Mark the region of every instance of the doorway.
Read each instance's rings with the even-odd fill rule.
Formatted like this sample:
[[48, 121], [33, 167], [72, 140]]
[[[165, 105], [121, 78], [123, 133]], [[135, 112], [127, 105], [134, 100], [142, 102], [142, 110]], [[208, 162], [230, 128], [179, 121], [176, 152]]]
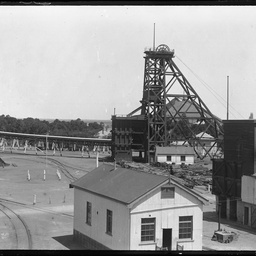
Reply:
[[172, 246], [172, 229], [163, 229], [163, 243], [162, 247], [164, 248], [168, 248], [166, 249], [171, 250]]
[[237, 221], [237, 200], [236, 202], [235, 198], [231, 198], [230, 203], [230, 220]]
[[248, 225], [249, 223], [249, 208], [245, 206], [244, 209], [244, 225]]

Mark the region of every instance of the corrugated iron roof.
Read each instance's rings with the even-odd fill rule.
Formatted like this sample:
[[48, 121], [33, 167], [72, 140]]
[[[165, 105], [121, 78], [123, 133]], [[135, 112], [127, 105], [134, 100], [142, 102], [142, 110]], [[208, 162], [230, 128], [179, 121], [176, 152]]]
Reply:
[[205, 132], [202, 132], [196, 135], [197, 138], [206, 139], [214, 140], [214, 138], [212, 136]]
[[156, 147], [156, 153], [157, 155], [161, 154], [176, 155], [194, 155], [194, 151], [192, 147], [184, 146], [176, 145], [178, 146], [161, 147]]
[[[185, 101], [181, 99], [175, 98], [171, 100], [167, 105], [168, 110], [171, 112], [172, 115], [175, 115], [178, 109], [180, 114], [186, 114], [186, 117], [191, 118], [200, 118], [201, 116], [194, 104], [191, 100]], [[210, 117], [210, 115], [206, 113], [205, 114], [206, 117]], [[170, 113], [168, 112], [167, 112], [166, 116], [170, 116]]]
[[135, 200], [166, 181], [168, 177], [148, 173], [119, 167], [118, 166], [115, 170], [113, 165], [104, 164], [99, 167], [93, 170], [79, 179], [72, 183], [71, 186], [89, 191], [127, 204], [129, 204]]

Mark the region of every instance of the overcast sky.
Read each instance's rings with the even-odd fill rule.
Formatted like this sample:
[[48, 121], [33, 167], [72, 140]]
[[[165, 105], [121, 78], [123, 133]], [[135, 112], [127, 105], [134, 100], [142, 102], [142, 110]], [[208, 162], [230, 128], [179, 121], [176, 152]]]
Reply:
[[247, 119], [252, 111], [256, 117], [256, 8], [252, 6], [208, 6], [109, 6], [1, 6], [0, 11], [0, 84], [1, 88], [0, 113], [18, 118], [31, 117], [35, 118], [82, 119], [110, 119], [116, 108], [116, 114], [126, 115], [138, 107], [142, 98], [144, 67], [144, 49], [153, 45], [153, 28], [156, 23], [156, 45], [165, 44], [176, 51], [174, 61], [212, 113], [223, 119], [226, 119], [227, 76], [229, 76], [230, 92], [230, 119]]

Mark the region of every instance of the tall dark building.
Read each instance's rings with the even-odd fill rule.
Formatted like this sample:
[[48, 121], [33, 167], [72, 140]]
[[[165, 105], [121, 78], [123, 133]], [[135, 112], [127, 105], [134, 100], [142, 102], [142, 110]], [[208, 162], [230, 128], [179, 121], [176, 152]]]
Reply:
[[249, 119], [249, 120], [223, 120], [224, 128], [224, 159], [213, 159], [213, 184], [212, 193], [216, 195], [216, 204], [220, 203], [221, 211], [221, 217], [244, 223], [253, 227], [256, 227], [256, 214], [254, 201], [255, 193], [255, 184], [254, 184], [256, 168], [256, 159], [255, 155], [256, 151], [256, 120]]

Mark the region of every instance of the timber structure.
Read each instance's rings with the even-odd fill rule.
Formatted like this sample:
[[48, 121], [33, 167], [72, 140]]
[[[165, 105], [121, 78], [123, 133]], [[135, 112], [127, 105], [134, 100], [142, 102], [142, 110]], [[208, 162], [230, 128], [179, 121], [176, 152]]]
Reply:
[[[222, 144], [224, 132], [222, 126], [222, 120], [213, 115], [174, 62], [174, 50], [172, 50], [166, 45], [162, 44], [155, 49], [154, 47], [145, 50], [145, 62], [143, 92], [142, 98], [140, 106], [125, 117], [112, 116], [112, 154], [115, 159], [119, 159], [132, 160], [132, 153], [137, 150], [145, 162], [154, 162], [154, 157], [156, 146], [160, 146], [167, 147], [176, 144], [188, 145], [194, 148], [195, 153], [200, 160], [208, 156], [213, 157], [222, 157]], [[206, 144], [205, 135], [209, 138]], [[140, 133], [140, 140], [138, 137]]]

